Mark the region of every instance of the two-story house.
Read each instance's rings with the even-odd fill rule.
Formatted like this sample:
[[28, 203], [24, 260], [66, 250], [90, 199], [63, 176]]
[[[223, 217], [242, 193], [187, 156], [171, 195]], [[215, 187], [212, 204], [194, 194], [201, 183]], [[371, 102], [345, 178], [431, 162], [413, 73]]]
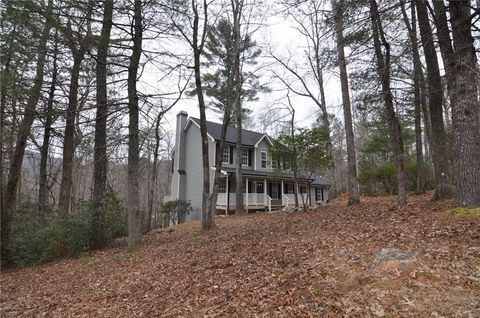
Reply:
[[[222, 124], [211, 122], [207, 122], [208, 143], [210, 167], [210, 191], [212, 191], [216, 157], [221, 155], [223, 159], [222, 172], [216, 209], [226, 211], [235, 210], [235, 168], [236, 152], [241, 150], [244, 204], [246, 210], [262, 210], [295, 205], [293, 173], [288, 170], [288, 166], [284, 166], [285, 170], [278, 174], [278, 169], [272, 169], [272, 161], [269, 155], [269, 148], [272, 144], [272, 139], [266, 134], [248, 130], [242, 130], [242, 146], [240, 150], [236, 149], [236, 128], [228, 127], [225, 142], [224, 153], [218, 153]], [[177, 114], [176, 133], [171, 190], [171, 199], [183, 199], [191, 203], [192, 212], [188, 219], [197, 219], [201, 215], [203, 180], [202, 153], [200, 127], [200, 119], [189, 117], [186, 112], [182, 111]], [[325, 178], [312, 174], [301, 179], [297, 193], [299, 205], [304, 202], [309, 205], [319, 204], [328, 200], [328, 193], [329, 183]]]

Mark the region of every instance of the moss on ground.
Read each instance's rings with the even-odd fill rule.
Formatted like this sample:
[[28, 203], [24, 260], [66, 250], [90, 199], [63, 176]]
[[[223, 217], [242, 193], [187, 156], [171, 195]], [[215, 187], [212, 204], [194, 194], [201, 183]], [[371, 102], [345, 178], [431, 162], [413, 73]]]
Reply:
[[446, 216], [463, 217], [471, 217], [480, 218], [480, 208], [468, 209], [470, 208], [462, 208], [458, 207], [460, 208], [456, 208], [448, 210], [442, 212], [442, 214]]

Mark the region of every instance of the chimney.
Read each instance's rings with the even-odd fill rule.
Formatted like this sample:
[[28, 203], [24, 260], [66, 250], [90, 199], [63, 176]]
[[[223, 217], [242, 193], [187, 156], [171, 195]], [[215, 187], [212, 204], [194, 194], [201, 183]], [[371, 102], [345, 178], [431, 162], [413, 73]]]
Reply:
[[188, 113], [184, 111], [180, 111], [177, 115], [176, 128], [175, 143], [174, 164], [173, 168], [172, 185], [172, 197], [175, 199], [185, 199], [185, 144], [185, 133], [184, 129], [188, 118]]

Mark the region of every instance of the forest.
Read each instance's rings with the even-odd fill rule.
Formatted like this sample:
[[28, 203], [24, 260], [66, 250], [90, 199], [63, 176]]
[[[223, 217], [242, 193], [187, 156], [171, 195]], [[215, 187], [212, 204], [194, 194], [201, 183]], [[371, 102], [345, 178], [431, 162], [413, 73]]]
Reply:
[[[188, 202], [169, 200], [175, 137], [172, 124], [176, 111], [186, 109], [200, 119], [203, 179], [202, 218], [195, 226], [214, 238], [227, 223], [215, 214], [222, 163], [219, 155], [213, 168], [209, 166], [207, 120], [218, 120], [223, 126], [218, 152], [223, 153], [228, 125], [236, 129], [239, 148], [242, 129], [253, 129], [270, 135], [279, 142], [275, 151], [289, 155], [293, 171], [305, 168], [327, 177], [331, 184], [329, 195], [346, 209], [367, 210], [372, 197], [394, 198], [391, 209], [418, 210], [418, 204], [437, 211], [439, 206], [479, 216], [480, 202], [480, 1], [476, 0], [279, 0], [274, 2], [251, 0], [73, 0], [1, 0], [0, 147], [1, 268], [17, 268], [81, 255], [113, 246], [120, 240], [130, 254], [142, 249], [149, 232], [165, 233], [180, 221], [179, 212], [188, 210]], [[237, 157], [236, 182], [242, 182], [241, 157]], [[240, 205], [234, 214], [251, 218]], [[474, 219], [469, 230], [480, 232]], [[211, 172], [214, 168], [212, 193], [209, 188]]]

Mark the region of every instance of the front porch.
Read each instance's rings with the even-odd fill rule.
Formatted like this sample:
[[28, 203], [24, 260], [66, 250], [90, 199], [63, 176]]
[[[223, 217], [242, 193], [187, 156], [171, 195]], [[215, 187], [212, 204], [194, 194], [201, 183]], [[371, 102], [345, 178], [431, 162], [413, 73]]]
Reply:
[[[262, 177], [244, 177], [242, 183], [243, 203], [246, 211], [263, 210], [270, 211], [281, 208], [295, 205], [294, 183], [290, 180], [280, 180], [272, 178]], [[217, 202], [217, 209], [226, 211], [235, 210], [236, 206], [235, 181], [235, 176], [229, 174], [225, 177], [221, 177]], [[306, 182], [300, 184], [297, 193], [299, 206], [303, 205], [303, 202], [308, 205], [312, 204], [311, 196], [307, 196], [311, 186]]]

